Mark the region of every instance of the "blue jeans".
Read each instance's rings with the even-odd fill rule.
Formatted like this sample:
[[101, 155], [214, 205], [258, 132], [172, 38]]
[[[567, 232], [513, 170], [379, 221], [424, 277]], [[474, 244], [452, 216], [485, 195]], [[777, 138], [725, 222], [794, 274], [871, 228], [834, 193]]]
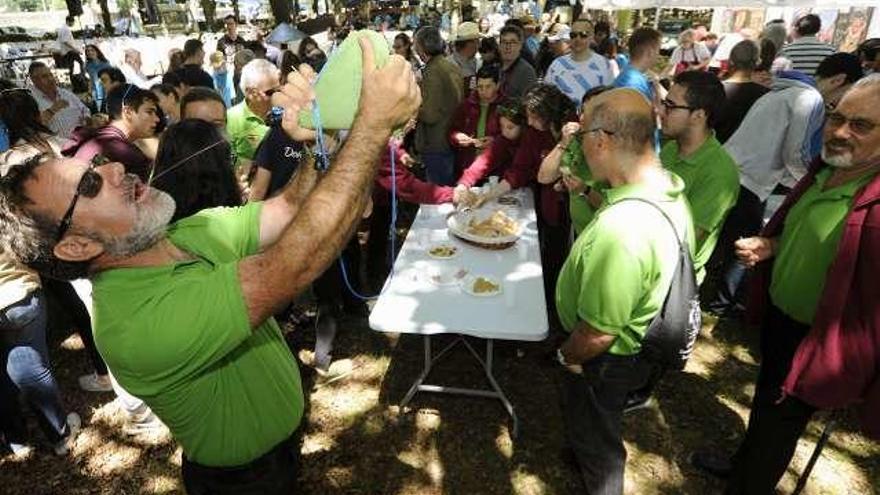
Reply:
[[[62, 405], [58, 386], [50, 370], [46, 334], [48, 319], [45, 300], [42, 290], [36, 290], [20, 301], [0, 311], [0, 356], [4, 365], [3, 385], [0, 389], [4, 390], [3, 407], [4, 423], [15, 425], [21, 417], [17, 394], [20, 393], [27, 403], [38, 413], [38, 422], [51, 443], [56, 443], [68, 435], [65, 409]], [[6, 438], [18, 444], [17, 439], [8, 438], [22, 435], [13, 425], [13, 432]]]
[[639, 356], [618, 356], [605, 353], [584, 363], [582, 376], [566, 371], [563, 380], [562, 408], [566, 441], [574, 453], [587, 493], [594, 495], [622, 495], [626, 454], [622, 436], [622, 417], [628, 394], [645, 386], [653, 372], [654, 367]]
[[424, 152], [419, 155], [426, 170], [426, 177], [428, 182], [439, 185], [451, 186], [455, 184], [455, 156], [453, 152], [448, 151], [442, 152]]

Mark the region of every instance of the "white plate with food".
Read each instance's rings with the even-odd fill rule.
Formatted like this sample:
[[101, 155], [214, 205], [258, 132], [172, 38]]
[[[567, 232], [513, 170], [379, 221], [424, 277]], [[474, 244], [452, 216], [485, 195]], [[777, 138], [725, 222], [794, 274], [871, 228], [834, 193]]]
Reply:
[[427, 253], [431, 258], [443, 260], [457, 257], [459, 251], [458, 247], [449, 243], [443, 243], [439, 244], [433, 244], [427, 249]]
[[430, 283], [439, 286], [451, 286], [459, 284], [464, 279], [468, 276], [468, 271], [462, 267], [444, 265], [440, 266], [436, 265], [429, 266], [425, 272]]
[[462, 291], [470, 295], [478, 297], [489, 297], [499, 295], [502, 291], [502, 286], [501, 282], [494, 278], [489, 276], [468, 274], [460, 280], [459, 285]]
[[482, 209], [457, 212], [447, 217], [447, 227], [451, 233], [465, 240], [477, 243], [490, 245], [495, 244], [510, 244], [516, 241], [521, 235], [521, 225], [500, 209], [492, 210]]

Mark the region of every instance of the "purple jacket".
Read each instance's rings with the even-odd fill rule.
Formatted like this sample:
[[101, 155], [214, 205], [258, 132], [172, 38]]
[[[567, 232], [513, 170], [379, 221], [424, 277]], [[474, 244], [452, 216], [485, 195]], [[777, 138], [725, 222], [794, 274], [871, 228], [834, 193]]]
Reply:
[[[830, 267], [811, 329], [798, 348], [782, 390], [820, 409], [834, 409], [855, 405], [864, 431], [871, 436], [880, 440], [880, 283], [880, 203], [880, 174], [855, 195], [852, 209], [847, 218], [835, 258]], [[781, 234], [785, 218], [789, 210], [815, 181], [816, 173], [827, 165], [817, 161], [809, 172], [797, 185], [763, 231], [762, 235], [772, 238]], [[752, 323], [761, 317], [769, 299], [768, 292], [772, 268], [772, 257], [758, 266], [752, 282], [749, 312]]]

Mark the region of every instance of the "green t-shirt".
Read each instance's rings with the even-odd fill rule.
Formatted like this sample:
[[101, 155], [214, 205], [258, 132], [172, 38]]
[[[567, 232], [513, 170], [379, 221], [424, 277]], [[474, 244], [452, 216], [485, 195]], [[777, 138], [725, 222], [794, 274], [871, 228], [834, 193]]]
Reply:
[[476, 130], [476, 138], [481, 138], [485, 137], [488, 117], [489, 103], [480, 103], [480, 112], [478, 118]]
[[265, 125], [263, 121], [250, 110], [245, 101], [242, 102], [230, 108], [227, 112], [227, 131], [231, 141], [233, 150], [237, 157], [249, 160], [253, 160], [258, 146], [268, 131], [268, 126]]
[[300, 424], [304, 402], [299, 370], [276, 322], [271, 317], [252, 332], [238, 276], [238, 260], [258, 251], [261, 202], [238, 208], [217, 208], [204, 211], [173, 224], [168, 233], [170, 241], [197, 259], [156, 267], [114, 269], [98, 274], [93, 281], [95, 339], [102, 356], [124, 389], [143, 400], [159, 416], [180, 443], [188, 459], [207, 466], [236, 466], [252, 461], [292, 434]]
[[[560, 162], [560, 168], [567, 167], [573, 176], [581, 180], [588, 186], [601, 192], [605, 188], [603, 183], [599, 183], [593, 179], [584, 155], [580, 139], [573, 139], [565, 149]], [[580, 234], [592, 220], [596, 211], [584, 197], [579, 194], [570, 193], [569, 209], [573, 227], [576, 234]]]
[[683, 194], [684, 185], [681, 179], [670, 173], [673, 184], [664, 191], [642, 184], [631, 184], [605, 190], [606, 201], [575, 242], [558, 278], [556, 292], [557, 309], [561, 323], [570, 332], [580, 319], [597, 330], [617, 337], [607, 352], [618, 355], [631, 355], [639, 352], [641, 340], [651, 321], [661, 308], [669, 288], [678, 257], [678, 242], [671, 226], [651, 205], [636, 201], [619, 202], [627, 198], [638, 197], [652, 201], [660, 206], [675, 223], [677, 232], [693, 246], [693, 226], [688, 206]]
[[835, 257], [846, 219], [851, 207], [854, 195], [874, 176], [870, 174], [831, 189], [821, 190], [833, 172], [833, 168], [829, 167], [817, 173], [815, 184], [808, 188], [787, 214], [773, 267], [770, 291], [771, 301], [787, 315], [804, 324], [812, 324], [816, 309], [824, 287], [827, 272]]
[[688, 157], [679, 156], [678, 142], [672, 140], [666, 143], [662, 149], [660, 157], [664, 167], [681, 177], [685, 185], [684, 193], [690, 205], [695, 227], [708, 233], [696, 247], [696, 254], [694, 264], [698, 283], [702, 283], [705, 273], [705, 266], [713, 252], [726, 216], [736, 203], [740, 188], [738, 167], [730, 155], [712, 134], [698, 150]]

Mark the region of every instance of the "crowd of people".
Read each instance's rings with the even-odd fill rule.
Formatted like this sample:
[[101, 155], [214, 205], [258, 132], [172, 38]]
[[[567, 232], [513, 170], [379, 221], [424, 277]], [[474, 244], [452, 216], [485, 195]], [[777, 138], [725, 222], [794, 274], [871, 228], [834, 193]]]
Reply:
[[[0, 174], [0, 321], [3, 362], [0, 432], [15, 456], [32, 455], [20, 402], [30, 405], [55, 454], [67, 455], [83, 420], [65, 405], [52, 371], [46, 336], [50, 314], [66, 312], [83, 341], [94, 372], [78, 378], [84, 391], [115, 392], [128, 415], [127, 434], [167, 426], [183, 448], [182, 478], [188, 493], [288, 493], [295, 486], [304, 399], [298, 365], [276, 322], [295, 298], [311, 290], [317, 303], [316, 347], [299, 358], [325, 377], [345, 367], [332, 354], [342, 316], [365, 317], [367, 308], [346, 286], [367, 294], [384, 285], [390, 266], [391, 193], [408, 203], [476, 206], [520, 187], [534, 190], [549, 321], [560, 340], [565, 446], [588, 494], [622, 494], [626, 453], [622, 438], [622, 414], [650, 405], [652, 388], [665, 370], [640, 354], [642, 339], [663, 305], [676, 267], [680, 241], [688, 246], [706, 309], [724, 317], [740, 317], [750, 285], [749, 314], [761, 330], [761, 368], [745, 437], [732, 459], [718, 452], [695, 452], [693, 464], [728, 479], [728, 493], [769, 494], [783, 474], [814, 411], [857, 405], [868, 433], [879, 435], [880, 306], [873, 283], [880, 195], [880, 107], [880, 43], [868, 39], [857, 54], [841, 53], [815, 39], [821, 23], [812, 13], [796, 20], [789, 38], [772, 21], [756, 39], [743, 36], [720, 67], [711, 64], [718, 37], [699, 30], [686, 31], [666, 67], [659, 67], [661, 33], [639, 26], [624, 38], [606, 21], [580, 17], [569, 24], [511, 17], [495, 30], [486, 19], [461, 21], [448, 36], [432, 22], [394, 36], [388, 64], [376, 69], [374, 47], [364, 41], [360, 106], [351, 130], [320, 135], [288, 117], [310, 106], [314, 76], [334, 57], [310, 37], [271, 56], [237, 34], [236, 18], [228, 17], [216, 52], [208, 56], [201, 40], [190, 39], [169, 55], [168, 72], [153, 78], [142, 73], [139, 53], [127, 50], [123, 66], [113, 67], [94, 44], [83, 48], [93, 106], [59, 85], [50, 66], [34, 61], [27, 88], [0, 81]], [[313, 161], [327, 152], [332, 158], [328, 172], [318, 172]], [[353, 234], [360, 224], [369, 226], [366, 249]], [[333, 46], [354, 34], [334, 29]], [[341, 255], [353, 277], [347, 277], [337, 260]]]

